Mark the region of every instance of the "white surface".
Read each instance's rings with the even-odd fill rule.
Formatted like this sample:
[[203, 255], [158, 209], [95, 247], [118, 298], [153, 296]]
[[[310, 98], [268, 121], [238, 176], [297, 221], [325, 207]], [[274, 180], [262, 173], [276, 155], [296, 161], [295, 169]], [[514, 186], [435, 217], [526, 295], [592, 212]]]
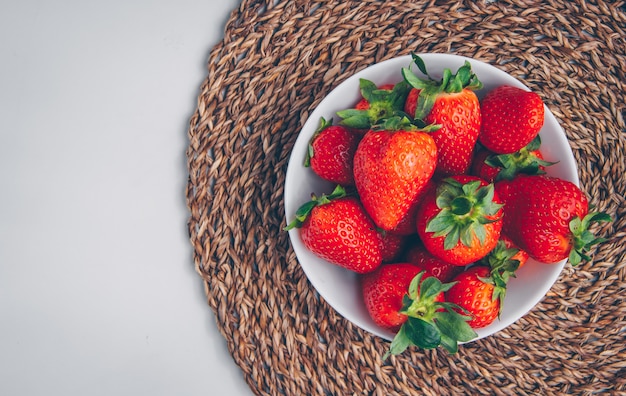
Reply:
[[0, 395], [247, 395], [252, 394], [229, 354], [205, 299], [201, 280], [193, 270], [192, 251], [186, 228], [188, 214], [185, 203], [187, 123], [195, 107], [199, 86], [206, 76], [205, 65], [210, 49], [221, 40], [225, 22], [238, 1], [49, 1], [0, 2], [0, 351]]
[[[336, 88], [324, 99], [307, 120], [295, 144], [286, 175], [285, 198], [286, 217], [291, 220], [299, 206], [309, 201], [311, 192], [319, 195], [332, 192], [332, 185], [318, 177], [308, 168], [303, 168], [302, 163], [310, 138], [318, 127], [320, 117], [327, 119], [333, 118], [338, 122], [337, 111], [350, 107], [359, 100], [359, 78], [365, 78], [379, 85], [398, 82], [402, 80], [401, 69], [410, 65], [411, 55], [392, 59], [372, 66], [352, 76]], [[289, 231], [294, 250], [309, 280], [324, 299], [340, 313], [361, 328], [386, 339], [393, 340], [393, 333], [375, 324], [364, 306], [357, 277], [354, 273], [332, 264], [316, 256], [304, 247], [297, 228]], [[500, 318], [487, 327], [475, 330], [479, 339], [492, 334], [506, 327], [524, 315], [543, 298], [556, 280], [565, 265], [565, 261], [554, 264], [543, 264], [530, 259], [518, 272], [508, 285], [506, 297]], [[547, 161], [560, 161], [546, 170], [549, 175], [566, 179], [578, 184], [576, 164], [565, 134], [551, 112], [546, 108], [545, 123], [540, 132], [542, 143], [541, 151]], [[471, 63], [472, 69], [484, 86], [476, 95], [480, 97], [497, 86], [506, 84], [528, 89], [525, 85], [503, 71], [485, 63], [460, 56], [443, 54], [423, 54], [422, 57], [431, 76], [440, 78], [445, 67], [455, 71], [467, 60]], [[418, 73], [417, 67], [413, 66], [413, 70]]]

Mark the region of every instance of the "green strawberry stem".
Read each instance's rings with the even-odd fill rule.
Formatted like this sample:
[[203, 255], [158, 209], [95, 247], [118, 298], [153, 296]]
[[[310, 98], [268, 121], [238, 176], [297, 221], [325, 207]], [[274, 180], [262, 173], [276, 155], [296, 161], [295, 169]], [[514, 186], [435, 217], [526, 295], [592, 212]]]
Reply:
[[340, 124], [349, 127], [359, 129], [369, 129], [383, 122], [387, 119], [398, 115], [402, 112], [405, 100], [411, 88], [403, 81], [395, 85], [391, 91], [378, 89], [374, 82], [364, 79], [360, 79], [359, 85], [362, 97], [369, 102], [369, 108], [365, 110], [349, 109], [338, 111], [337, 115], [342, 118]]
[[594, 222], [611, 222], [612, 218], [608, 214], [601, 212], [590, 212], [582, 219], [576, 217], [570, 221], [569, 227], [572, 235], [572, 248], [569, 255], [569, 260], [572, 266], [576, 266], [584, 260], [588, 261], [590, 258], [586, 253], [591, 247], [599, 243], [606, 241], [606, 239], [597, 237], [589, 230], [589, 226]]
[[485, 257], [480, 262], [491, 269], [492, 274], [497, 274], [497, 277], [502, 280], [501, 284], [505, 284], [509, 281], [510, 277], [515, 277], [515, 273], [519, 267], [520, 261], [512, 258], [520, 251], [518, 248], [507, 248], [505, 242], [501, 240], [499, 240], [495, 248]]
[[337, 185], [332, 193], [328, 195], [322, 193], [322, 196], [318, 197], [313, 194], [312, 199], [299, 207], [296, 212], [295, 217], [283, 230], [288, 231], [294, 228], [300, 228], [306, 219], [310, 214], [314, 207], [326, 204], [334, 200], [348, 196], [347, 192], [341, 185]]
[[425, 65], [422, 59], [416, 54], [412, 53], [413, 62], [418, 68], [427, 78], [421, 78], [415, 75], [410, 68], [402, 68], [402, 74], [404, 79], [409, 86], [420, 90], [415, 114], [410, 115], [417, 119], [423, 119], [429, 114], [433, 107], [438, 96], [444, 93], [456, 93], [460, 92], [464, 89], [477, 90], [483, 87], [482, 83], [472, 71], [471, 64], [467, 61], [457, 70], [456, 74], [452, 74], [451, 70], [447, 68], [444, 69], [442, 78], [438, 80], [433, 79], [428, 73]]
[[516, 175], [521, 173], [531, 175], [546, 174], [540, 167], [551, 166], [558, 162], [549, 162], [541, 159], [531, 153], [540, 148], [541, 140], [538, 134], [527, 146], [514, 153], [509, 154], [489, 155], [485, 160], [486, 164], [497, 168], [501, 168], [496, 177], [495, 181], [506, 180], [512, 180]]
[[440, 212], [427, 223], [426, 232], [433, 232], [435, 237], [444, 237], [444, 249], [448, 250], [454, 248], [460, 240], [464, 245], [470, 247], [475, 236], [483, 246], [486, 236], [485, 225], [495, 221], [488, 218], [495, 216], [502, 206], [494, 202], [494, 184], [480, 187], [480, 180], [473, 181], [463, 184], [451, 178], [446, 178], [438, 188], [436, 202]]
[[458, 352], [458, 342], [466, 342], [474, 339], [477, 335], [466, 322], [471, 318], [456, 312], [463, 309], [455, 304], [435, 301], [440, 294], [449, 290], [455, 283], [442, 283], [435, 277], [422, 278], [426, 272], [422, 271], [412, 280], [407, 294], [403, 300], [403, 307], [400, 312], [409, 317], [397, 333], [383, 359], [387, 359], [391, 355], [397, 355], [403, 352], [410, 346], [415, 346], [425, 349], [433, 349], [442, 345], [450, 354]]

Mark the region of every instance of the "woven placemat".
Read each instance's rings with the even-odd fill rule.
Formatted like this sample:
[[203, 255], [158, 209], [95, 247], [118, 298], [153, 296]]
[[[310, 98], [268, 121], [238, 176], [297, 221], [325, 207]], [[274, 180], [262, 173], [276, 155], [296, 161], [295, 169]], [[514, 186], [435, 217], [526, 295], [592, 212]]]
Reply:
[[[262, 1], [244, 0], [227, 21], [223, 40], [210, 51], [207, 73], [189, 129], [187, 200], [190, 212], [189, 228], [196, 268], [205, 283], [208, 301], [233, 358], [254, 393], [278, 395], [535, 394], [613, 394], [626, 391], [625, 313], [626, 237], [626, 140], [625, 136], [626, 16], [624, 2], [578, 1], [563, 2], [509, 1]], [[488, 62], [512, 74], [541, 95], [568, 135], [579, 169], [581, 184], [597, 208], [610, 214], [616, 220], [595, 230], [610, 239], [593, 251], [593, 260], [575, 269], [568, 265], [547, 296], [527, 315], [498, 334], [462, 346], [453, 357], [442, 350], [416, 350], [384, 361], [380, 360], [389, 343], [352, 325], [333, 310], [313, 289], [300, 267], [284, 228], [283, 185], [290, 152], [304, 122], [323, 97], [350, 75], [372, 64], [412, 52], [455, 53]]]

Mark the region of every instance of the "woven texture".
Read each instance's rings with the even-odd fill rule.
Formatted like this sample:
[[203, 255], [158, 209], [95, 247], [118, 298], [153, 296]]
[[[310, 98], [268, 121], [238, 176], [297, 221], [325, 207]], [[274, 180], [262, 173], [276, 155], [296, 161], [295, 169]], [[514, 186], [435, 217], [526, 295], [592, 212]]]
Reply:
[[[189, 229], [196, 269], [205, 282], [207, 298], [231, 354], [254, 394], [288, 395], [529, 394], [616, 394], [626, 391], [625, 313], [626, 237], [626, 141], [625, 137], [626, 17], [624, 2], [580, 1], [561, 2], [505, 1], [243, 1], [227, 21], [223, 40], [209, 53], [207, 78], [202, 85], [189, 128], [187, 203], [190, 211]], [[455, 356], [442, 350], [422, 351], [416, 349], [383, 362], [381, 358], [389, 343], [356, 327], [336, 313], [313, 289], [300, 267], [284, 228], [283, 186], [290, 152], [304, 122], [323, 97], [353, 73], [382, 60], [414, 52], [457, 53], [487, 62], [512, 74], [540, 95], [566, 131], [578, 166], [581, 184], [595, 206], [615, 218], [612, 223], [596, 227], [595, 232], [610, 239], [593, 251], [593, 260], [574, 269], [568, 264], [546, 297], [527, 315], [498, 334], [462, 346]]]

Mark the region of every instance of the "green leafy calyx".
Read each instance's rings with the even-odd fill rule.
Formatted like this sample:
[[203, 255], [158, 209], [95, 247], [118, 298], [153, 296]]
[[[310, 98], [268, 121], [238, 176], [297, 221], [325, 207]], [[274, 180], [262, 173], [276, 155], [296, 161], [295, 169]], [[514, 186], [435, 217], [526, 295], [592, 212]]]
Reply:
[[514, 153], [508, 154], [494, 154], [490, 155], [485, 159], [485, 163], [490, 166], [500, 169], [495, 179], [496, 181], [505, 180], [512, 180], [516, 175], [520, 174], [537, 175], [546, 173], [542, 168], [556, 164], [556, 162], [550, 162], [539, 158], [533, 152], [540, 148], [541, 140], [538, 134], [527, 146]]
[[494, 202], [494, 184], [481, 186], [481, 180], [474, 180], [464, 184], [452, 178], [448, 178], [443, 180], [437, 189], [436, 205], [440, 209], [439, 213], [427, 222], [426, 232], [434, 233], [434, 237], [444, 237], [444, 249], [449, 250], [455, 247], [460, 241], [467, 247], [473, 246], [475, 237], [482, 246], [486, 239], [486, 230], [485, 225], [498, 220], [496, 216], [503, 205]]
[[360, 79], [359, 87], [362, 97], [369, 102], [369, 108], [364, 110], [356, 109], [348, 109], [336, 112], [342, 119], [340, 124], [349, 127], [359, 129], [370, 129], [385, 122], [385, 120], [395, 117], [402, 118], [404, 103], [411, 88], [403, 81], [397, 83], [392, 90], [379, 89], [374, 82], [364, 79]]
[[437, 98], [442, 94], [459, 93], [465, 89], [476, 90], [483, 88], [483, 84], [473, 72], [469, 62], [465, 61], [464, 65], [459, 68], [455, 74], [448, 68], [444, 69], [441, 79], [435, 79], [430, 76], [427, 71], [423, 61], [417, 54], [412, 53], [413, 62], [418, 68], [425, 78], [417, 76], [410, 67], [406, 68], [402, 68], [402, 74], [404, 79], [409, 86], [420, 90], [415, 114], [410, 116], [419, 119], [423, 119], [429, 114], [433, 107]]
[[348, 196], [346, 190], [341, 185], [337, 185], [330, 195], [322, 194], [322, 196], [318, 197], [313, 194], [311, 200], [300, 206], [296, 212], [294, 218], [284, 229], [286, 232], [294, 228], [300, 228], [313, 209], [313, 208], [329, 203], [334, 200]]
[[613, 220], [608, 214], [601, 212], [589, 212], [582, 220], [578, 217], [573, 218], [569, 225], [570, 231], [571, 231], [573, 244], [569, 256], [569, 260], [572, 266], [576, 266], [584, 260], [587, 261], [591, 259], [586, 253], [591, 247], [599, 243], [606, 241], [606, 239], [595, 236], [589, 229], [590, 225], [594, 222], [609, 222]]
[[452, 303], [436, 301], [439, 295], [449, 290], [455, 283], [443, 283], [434, 277], [424, 277], [425, 272], [421, 272], [412, 280], [407, 294], [403, 300], [403, 306], [400, 312], [408, 316], [408, 318], [396, 335], [383, 359], [385, 359], [391, 355], [397, 355], [403, 352], [410, 346], [415, 346], [425, 349], [431, 349], [442, 346], [450, 353], [457, 353], [459, 342], [466, 342], [474, 339], [477, 335], [466, 322], [471, 318], [457, 312], [463, 309]]

